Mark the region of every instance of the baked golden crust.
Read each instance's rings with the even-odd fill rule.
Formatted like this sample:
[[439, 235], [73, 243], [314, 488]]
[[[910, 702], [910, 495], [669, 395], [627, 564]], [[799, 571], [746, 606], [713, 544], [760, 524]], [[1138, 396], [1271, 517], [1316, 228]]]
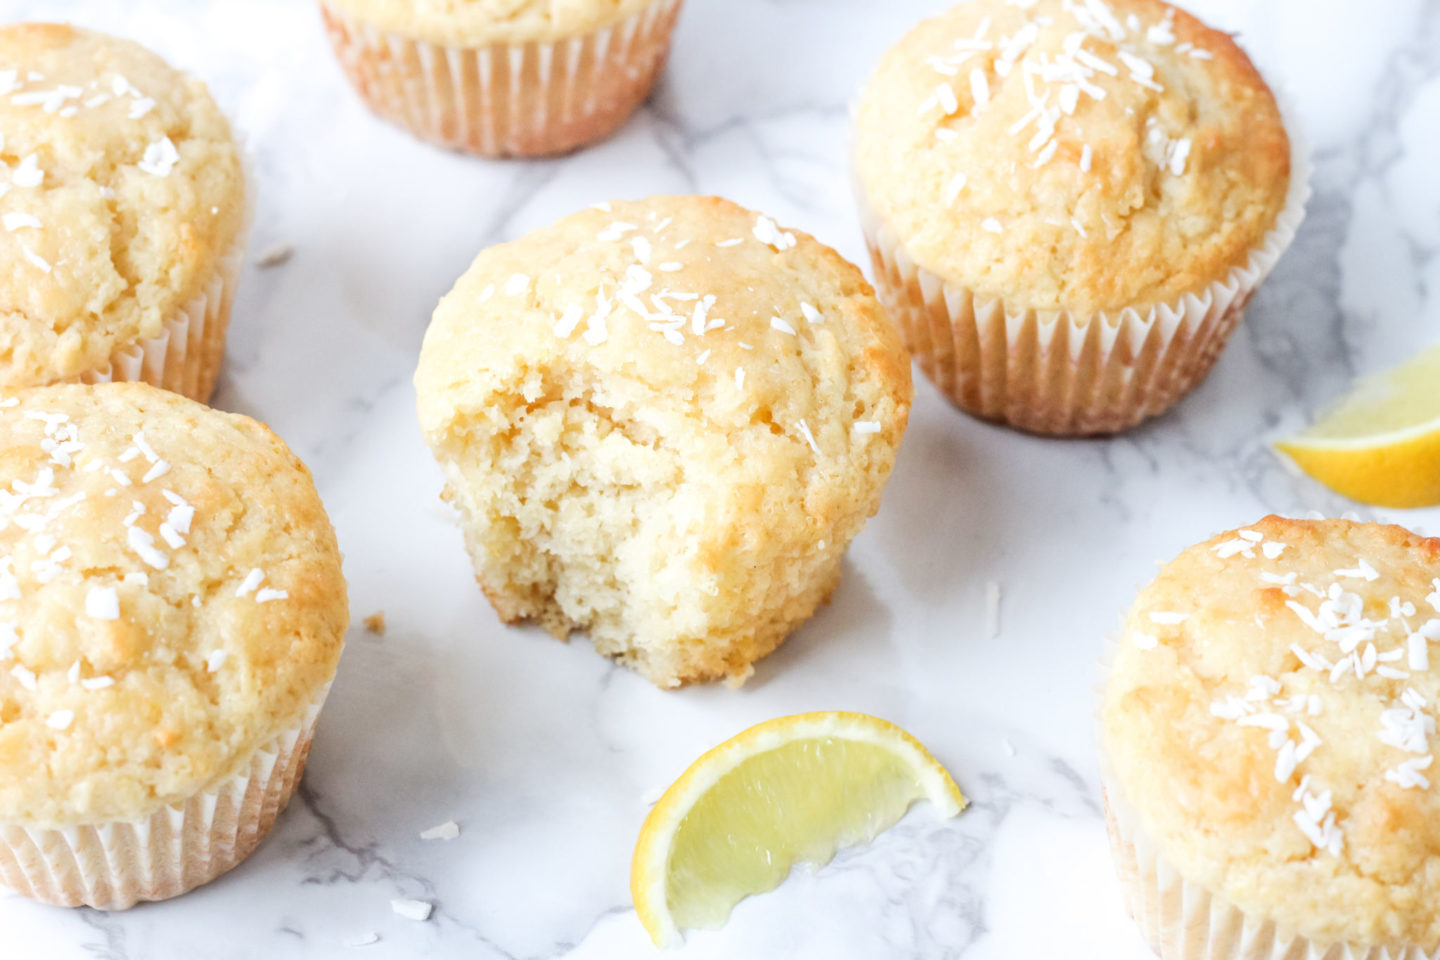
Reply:
[[856, 170], [867, 201], [922, 267], [1015, 309], [1068, 310], [1078, 315], [1171, 302], [1223, 279], [1261, 246], [1285, 204], [1290, 181], [1290, 143], [1271, 92], [1234, 40], [1160, 0], [1109, 0], [1105, 3], [1041, 0], [1025, 7], [996, 0], [975, 0], [921, 24], [886, 54], [863, 95], [856, 120]]
[[268, 429], [248, 418], [221, 413], [144, 384], [39, 387], [0, 400], [0, 822], [45, 827], [139, 819], [221, 781], [280, 733], [296, 725], [334, 675], [349, 617], [335, 537], [307, 470]]
[[1224, 896], [1246, 912], [1321, 943], [1440, 947], [1440, 788], [1430, 787], [1435, 712], [1440, 699], [1440, 543], [1394, 526], [1270, 517], [1244, 530], [1220, 535], [1181, 554], [1141, 593], [1126, 622], [1102, 701], [1102, 738], [1117, 784], [1168, 862], [1186, 878]]
[[560, 635], [583, 627], [601, 651], [624, 660], [660, 685], [749, 674], [750, 665], [811, 614], [835, 583], [845, 547], [875, 510], [908, 417], [912, 388], [906, 355], [859, 270], [813, 239], [716, 197], [659, 197], [587, 210], [482, 254], [435, 311], [416, 376], [421, 424], [460, 509], [478, 576], [503, 619], [535, 619]]
[[164, 321], [196, 299], [215, 276], [221, 259], [234, 249], [244, 227], [245, 189], [239, 153], [228, 124], [203, 85], [177, 71], [135, 43], [63, 25], [26, 23], [0, 25], [0, 218], [0, 389], [52, 383], [104, 367], [117, 350], [160, 334]]
[[322, 0], [327, 5], [387, 32], [443, 45], [476, 46], [504, 43], [551, 42], [592, 32], [640, 11], [654, 0]]

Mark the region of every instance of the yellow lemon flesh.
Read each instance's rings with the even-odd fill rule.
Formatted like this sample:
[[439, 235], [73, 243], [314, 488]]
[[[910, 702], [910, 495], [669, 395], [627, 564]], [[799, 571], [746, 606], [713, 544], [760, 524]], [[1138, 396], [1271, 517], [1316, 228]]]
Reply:
[[1393, 508], [1413, 508], [1440, 505], [1440, 347], [1433, 348], [1396, 370], [1362, 381], [1350, 395], [1306, 432], [1275, 445], [1305, 472], [1334, 491], [1362, 503]]
[[646, 819], [635, 850], [631, 874], [632, 896], [642, 924], [658, 946], [676, 946], [682, 929], [713, 929], [722, 926], [740, 899], [776, 888], [797, 860], [823, 866], [841, 848], [868, 841], [898, 821], [914, 802], [928, 799], [945, 818], [958, 814], [967, 803], [950, 775], [918, 741], [890, 722], [858, 713], [824, 712], [777, 718], [749, 729], [702, 756], [667, 790]]

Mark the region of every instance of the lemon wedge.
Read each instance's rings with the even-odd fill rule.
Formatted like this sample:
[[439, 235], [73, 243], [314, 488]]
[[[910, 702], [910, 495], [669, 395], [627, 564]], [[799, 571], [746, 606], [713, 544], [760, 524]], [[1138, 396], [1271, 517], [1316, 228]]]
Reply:
[[1360, 382], [1351, 394], [1307, 431], [1275, 445], [1309, 475], [1336, 492], [1363, 503], [1391, 508], [1412, 508], [1440, 505], [1440, 347], [1435, 347], [1398, 368]]
[[658, 947], [679, 945], [681, 929], [713, 929], [722, 926], [740, 899], [778, 887], [796, 861], [825, 865], [838, 849], [870, 840], [899, 820], [916, 800], [929, 800], [943, 817], [956, 816], [967, 803], [951, 776], [919, 742], [891, 722], [855, 712], [817, 712], [779, 718], [754, 726], [703, 755], [664, 793], [643, 824], [632, 862], [631, 889], [639, 919]]

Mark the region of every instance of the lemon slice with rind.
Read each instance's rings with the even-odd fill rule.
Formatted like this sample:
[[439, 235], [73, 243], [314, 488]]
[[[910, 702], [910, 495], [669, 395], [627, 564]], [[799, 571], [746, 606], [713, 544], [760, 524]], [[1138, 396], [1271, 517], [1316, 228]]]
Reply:
[[1304, 433], [1275, 445], [1305, 472], [1334, 491], [1362, 503], [1391, 508], [1413, 508], [1440, 505], [1440, 347], [1430, 349], [1395, 370], [1361, 381], [1351, 394]]
[[703, 755], [667, 790], [646, 819], [635, 850], [631, 875], [632, 894], [640, 920], [658, 946], [677, 946], [683, 929], [713, 929], [722, 926], [740, 899], [776, 888], [797, 861], [825, 865], [839, 849], [869, 841], [899, 820], [914, 802], [928, 799], [943, 817], [956, 816], [967, 803], [951, 776], [920, 743], [893, 723], [859, 713], [821, 712], [778, 718], [751, 728]]

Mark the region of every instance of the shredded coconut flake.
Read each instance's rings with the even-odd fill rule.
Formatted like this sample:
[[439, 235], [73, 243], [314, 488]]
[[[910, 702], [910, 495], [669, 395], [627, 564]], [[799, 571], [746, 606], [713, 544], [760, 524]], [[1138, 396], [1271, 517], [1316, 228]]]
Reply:
[[1001, 629], [1001, 619], [1002, 587], [1000, 583], [992, 580], [987, 582], [985, 588], [986, 627], [987, 636], [993, 639], [999, 637]]
[[420, 840], [440, 840], [449, 841], [459, 837], [461, 832], [458, 825], [454, 820], [450, 820], [420, 832]]
[[265, 578], [264, 572], [259, 569], [251, 569], [239, 586], [237, 588], [235, 595], [237, 597], [244, 597], [258, 588]]
[[181, 158], [173, 141], [167, 136], [148, 145], [141, 160], [136, 165], [143, 171], [157, 177], [168, 177]]
[[784, 250], [794, 247], [797, 242], [795, 234], [787, 232], [782, 232], [774, 221], [762, 215], [758, 217], [752, 232], [756, 239], [778, 250]]
[[94, 619], [111, 621], [120, 619], [120, 608], [118, 595], [115, 589], [111, 587], [92, 587], [87, 592], [85, 602], [86, 615]]
[[771, 328], [781, 332], [792, 336], [796, 336], [796, 331], [790, 324], [780, 317], [776, 316], [771, 318], [770, 323]]
[[806, 420], [802, 418], [799, 421], [797, 426], [799, 431], [806, 442], [817, 456], [822, 454], [816, 442], [812, 432]]

